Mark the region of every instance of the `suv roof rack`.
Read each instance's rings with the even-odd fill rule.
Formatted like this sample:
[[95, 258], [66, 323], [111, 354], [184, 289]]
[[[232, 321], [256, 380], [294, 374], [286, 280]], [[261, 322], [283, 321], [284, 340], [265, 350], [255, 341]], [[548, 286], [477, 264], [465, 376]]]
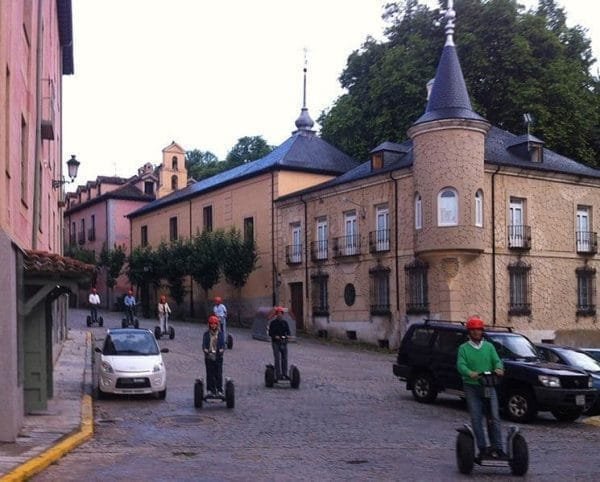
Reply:
[[[466, 322], [462, 321], [447, 320], [437, 319], [428, 319], [430, 318], [424, 320], [424, 324], [427, 325], [433, 322], [445, 324], [444, 323], [466, 326]], [[503, 331], [503, 330], [508, 332], [513, 333], [513, 327], [504, 326], [496, 325], [485, 327], [485, 331]]]
[[465, 324], [465, 322], [461, 321], [445, 320], [439, 319], [428, 319], [430, 318], [426, 319], [425, 318], [424, 322], [426, 325], [432, 322], [446, 323], [453, 324], [459, 324], [464, 326]]

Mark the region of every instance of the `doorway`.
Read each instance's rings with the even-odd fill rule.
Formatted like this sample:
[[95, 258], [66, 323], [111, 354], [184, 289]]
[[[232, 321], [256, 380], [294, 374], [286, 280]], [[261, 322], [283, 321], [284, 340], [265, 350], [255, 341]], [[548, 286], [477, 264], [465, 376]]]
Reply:
[[291, 310], [295, 318], [296, 324], [296, 329], [300, 331], [304, 331], [305, 327], [304, 323], [303, 310], [303, 283], [299, 282], [289, 284], [291, 301]]

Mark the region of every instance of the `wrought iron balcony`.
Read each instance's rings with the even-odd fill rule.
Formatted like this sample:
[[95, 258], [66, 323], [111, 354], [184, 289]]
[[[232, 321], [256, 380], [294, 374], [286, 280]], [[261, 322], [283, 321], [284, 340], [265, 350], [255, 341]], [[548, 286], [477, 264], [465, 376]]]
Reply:
[[509, 249], [520, 250], [531, 250], [531, 227], [526, 225], [508, 225], [508, 245]]
[[311, 258], [313, 262], [323, 261], [328, 259], [328, 239], [320, 240], [311, 242]]
[[369, 251], [372, 253], [390, 251], [390, 229], [383, 229], [381, 230], [371, 231], [369, 234]]
[[370, 313], [373, 315], [386, 315], [390, 314], [390, 305], [389, 303], [387, 304], [371, 304], [370, 307]]
[[295, 245], [290, 245], [286, 246], [286, 263], [289, 265], [299, 264], [302, 263], [302, 244], [297, 244]]
[[596, 232], [582, 231], [576, 231], [576, 245], [577, 253], [580, 254], [595, 255], [598, 251], [598, 245], [597, 234]]
[[426, 302], [421, 303], [417, 302], [413, 302], [415, 303], [407, 303], [406, 308], [407, 315], [408, 314], [422, 314], [429, 313], [429, 304]]
[[341, 237], [333, 238], [334, 243], [333, 248], [333, 253], [334, 257], [340, 257], [355, 256], [360, 254], [361, 243], [360, 237], [357, 233], [352, 235], [342, 236]]

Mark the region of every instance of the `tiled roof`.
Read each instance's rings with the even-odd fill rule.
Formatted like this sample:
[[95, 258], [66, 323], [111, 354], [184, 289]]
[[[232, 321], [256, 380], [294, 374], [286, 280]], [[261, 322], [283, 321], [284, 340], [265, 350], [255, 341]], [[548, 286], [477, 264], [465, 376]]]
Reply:
[[65, 211], [65, 215], [72, 214], [88, 207], [105, 201], [109, 199], [129, 200], [150, 202], [156, 199], [154, 195], [145, 194], [136, 187], [130, 184], [126, 184], [126, 185], [98, 196], [90, 199], [79, 204], [77, 204]]
[[356, 166], [357, 162], [341, 151], [315, 135], [300, 132], [293, 135], [270, 153], [262, 158], [223, 172], [197, 182], [148, 204], [128, 215], [128, 217], [133, 218], [155, 210], [211, 191], [253, 176], [274, 170], [290, 170], [337, 175], [348, 171]]
[[24, 269], [27, 274], [44, 275], [58, 275], [64, 277], [76, 278], [85, 275], [91, 275], [95, 269], [94, 265], [87, 264], [69, 257], [62, 256], [56, 253], [51, 253], [43, 251], [31, 250], [25, 250], [24, 261]]

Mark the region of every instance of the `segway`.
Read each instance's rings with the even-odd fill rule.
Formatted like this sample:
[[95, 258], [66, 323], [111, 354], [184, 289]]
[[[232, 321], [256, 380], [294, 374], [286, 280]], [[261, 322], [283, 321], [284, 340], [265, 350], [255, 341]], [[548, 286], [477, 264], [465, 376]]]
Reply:
[[169, 325], [169, 313], [165, 313], [165, 320], [164, 324], [166, 329], [163, 331], [161, 326], [159, 325], [155, 327], [154, 332], [155, 337], [158, 341], [163, 336], [168, 336], [170, 340], [174, 339], [175, 335], [175, 331], [173, 327]]
[[[288, 374], [284, 374], [279, 378], [276, 377], [275, 368], [273, 364], [267, 364], [265, 371], [265, 386], [268, 388], [272, 388], [276, 383], [279, 386], [284, 386], [288, 383], [291, 388], [298, 389], [300, 384], [300, 370], [294, 365], [290, 365]], [[288, 338], [283, 336], [279, 342], [281, 344], [287, 344]]]
[[91, 327], [94, 323], [98, 323], [98, 326], [102, 328], [104, 321], [102, 316], [98, 316], [96, 310], [96, 314], [95, 318], [91, 313], [86, 317], [86, 326]]
[[[522, 476], [526, 474], [528, 470], [529, 456], [527, 443], [517, 426], [509, 426], [506, 441], [507, 457], [501, 458], [486, 454], [475, 455], [476, 447], [474, 431], [470, 424], [466, 424], [462, 427], [457, 429], [456, 452], [457, 463], [459, 471], [464, 474], [471, 474], [475, 464], [490, 467], [509, 467], [513, 475]], [[490, 431], [489, 419], [490, 407], [489, 399], [498, 382], [498, 377], [490, 372], [484, 372], [479, 379], [484, 387], [484, 396], [488, 401], [484, 403], [488, 425], [488, 434]]]
[[125, 306], [125, 318], [123, 318], [121, 324], [122, 328], [126, 328], [132, 326], [137, 329], [139, 326], [139, 320], [135, 316], [135, 306]]
[[203, 407], [203, 402], [226, 402], [226, 407], [231, 410], [235, 405], [235, 390], [233, 380], [226, 378], [225, 381], [225, 390], [223, 394], [215, 394], [208, 392], [204, 393], [204, 381], [201, 379], [196, 379], [194, 385], [194, 407], [200, 409]]

